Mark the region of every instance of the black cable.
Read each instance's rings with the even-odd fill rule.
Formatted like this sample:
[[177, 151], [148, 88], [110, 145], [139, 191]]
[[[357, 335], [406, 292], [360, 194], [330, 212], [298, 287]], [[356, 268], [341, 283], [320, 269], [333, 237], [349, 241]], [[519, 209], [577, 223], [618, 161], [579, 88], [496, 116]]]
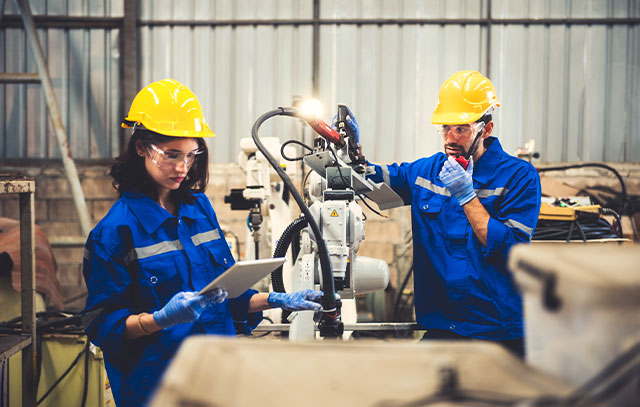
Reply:
[[583, 164], [575, 164], [563, 166], [537, 168], [537, 172], [542, 172], [564, 170], [577, 168], [592, 167], [603, 168], [608, 170], [614, 173], [618, 180], [620, 184], [621, 188], [621, 197], [619, 205], [618, 212], [623, 216], [626, 212], [627, 196], [627, 192], [625, 183], [623, 179], [616, 169], [607, 165], [599, 163], [585, 163]]
[[[274, 258], [287, 256], [286, 255], [289, 246], [295, 237], [300, 231], [308, 226], [308, 222], [305, 216], [300, 216], [293, 221], [286, 227], [281, 236], [277, 241], [273, 256]], [[283, 266], [280, 266], [271, 272], [271, 281], [274, 292], [286, 292], [284, 285], [282, 273], [283, 271]]]
[[[82, 319], [80, 314], [72, 314], [68, 316], [61, 312], [57, 311], [44, 311], [36, 313], [36, 331], [38, 334], [55, 333], [62, 333], [83, 335], [85, 333], [82, 326]], [[22, 331], [22, 322], [20, 316], [7, 321], [0, 323], [0, 333], [15, 334], [20, 334]], [[49, 319], [45, 322], [44, 319]], [[55, 317], [57, 319], [50, 319]]]
[[617, 222], [618, 227], [617, 228], [618, 237], [622, 238], [623, 236], [622, 224], [620, 215], [615, 211], [612, 209], [603, 207], [602, 209], [601, 207], [601, 212], [604, 214], [609, 214], [614, 216]]
[[570, 223], [570, 226], [568, 234], [566, 239], [566, 243], [569, 243], [571, 240], [571, 236], [572, 238], [574, 228], [576, 223], [575, 221], [574, 221]]
[[[46, 334], [58, 334], [85, 335], [81, 314], [77, 313], [69, 313], [58, 311], [41, 311], [36, 314], [36, 344], [36, 388], [38, 387], [41, 379], [42, 371], [42, 357], [43, 353], [42, 348], [43, 340], [42, 336]], [[72, 363], [65, 371], [37, 402], [37, 405], [41, 404], [78, 363], [80, 358], [83, 354], [87, 355], [85, 361], [85, 380], [82, 406], [85, 406], [88, 394], [89, 358], [89, 349], [90, 343], [87, 337], [84, 349], [78, 353], [78, 354]], [[17, 317], [5, 322], [0, 322], [0, 333], [15, 334], [20, 334], [22, 331], [21, 317]]]
[[584, 243], [587, 243], [587, 239], [583, 228], [578, 220], [576, 219], [575, 223], [579, 231], [580, 232]]
[[285, 108], [282, 107], [265, 113], [257, 119], [252, 128], [252, 137], [257, 147], [263, 154], [267, 160], [290, 190], [297, 204], [307, 219], [315, 237], [318, 248], [318, 253], [321, 265], [321, 270], [323, 278], [323, 293], [322, 302], [323, 308], [326, 313], [336, 312], [336, 304], [334, 279], [331, 262], [329, 256], [326, 244], [321, 231], [317, 223], [314, 219], [309, 209], [287, 174], [264, 146], [260, 140], [258, 134], [259, 127], [267, 120], [272, 117], [280, 115], [295, 117], [302, 117], [303, 115], [293, 108]]
[[[376, 210], [371, 207], [363, 196], [356, 191], [350, 184], [347, 179], [343, 176], [337, 155], [335, 151], [331, 147], [327, 147], [332, 153], [334, 157], [337, 168], [340, 176], [345, 184], [349, 185], [349, 189], [350, 189], [360, 198], [367, 208], [368, 208], [373, 212], [380, 216], [380, 217], [387, 218], [387, 216], [382, 214]], [[365, 219], [366, 221], [366, 216]]]
[[563, 240], [567, 241], [574, 240], [573, 230], [577, 227], [580, 234], [580, 238], [584, 241], [596, 239], [614, 239], [619, 237], [618, 234], [607, 220], [603, 218], [598, 218], [597, 220], [589, 222], [582, 222], [578, 220], [572, 221], [544, 220], [539, 220], [533, 236], [531, 240]]
[[83, 389], [83, 394], [81, 406], [86, 407], [86, 403], [88, 394], [89, 372], [89, 366], [90, 346], [90, 342], [88, 338], [86, 338], [85, 349], [84, 347], [85, 355], [85, 360], [84, 369], [85, 371]]
[[[36, 405], [40, 405], [51, 393], [56, 387], [69, 373], [78, 362], [81, 356], [87, 352], [87, 347], [80, 351], [72, 362], [62, 375], [61, 375], [38, 401]], [[87, 341], [88, 343], [88, 338]]]
[[292, 139], [287, 141], [282, 144], [280, 151], [281, 155], [285, 160], [290, 161], [298, 161], [303, 160], [306, 155], [304, 155], [297, 157], [291, 158], [286, 156], [285, 152], [285, 147], [289, 144], [296, 144], [301, 146], [307, 149], [312, 152], [314, 151], [311, 147], [300, 141]]

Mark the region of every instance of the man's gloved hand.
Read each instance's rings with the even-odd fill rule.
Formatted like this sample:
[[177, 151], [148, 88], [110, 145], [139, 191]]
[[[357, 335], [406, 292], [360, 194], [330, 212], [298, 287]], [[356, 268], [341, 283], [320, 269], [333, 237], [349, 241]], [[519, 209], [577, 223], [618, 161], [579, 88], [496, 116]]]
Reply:
[[[345, 123], [347, 133], [353, 136], [357, 145], [360, 146], [359, 137], [359, 126], [355, 117], [351, 110], [345, 105], [347, 111], [347, 115]], [[338, 131], [338, 114], [336, 113], [332, 120], [331, 126], [334, 130]]]
[[177, 324], [193, 322], [198, 319], [203, 310], [209, 306], [223, 302], [227, 295], [226, 291], [221, 289], [217, 289], [202, 295], [198, 295], [197, 292], [188, 292], [182, 291], [173, 296], [171, 300], [161, 309], [153, 313], [154, 320], [163, 329]]
[[477, 196], [473, 188], [473, 182], [472, 178], [473, 168], [473, 159], [471, 156], [466, 172], [454, 158], [455, 157], [449, 156], [445, 162], [439, 175], [441, 180], [449, 191], [458, 201], [461, 207]]
[[322, 298], [323, 292], [310, 289], [306, 289], [292, 293], [271, 292], [268, 297], [268, 303], [273, 308], [279, 307], [286, 311], [293, 311], [312, 310], [316, 311], [322, 308], [321, 304], [318, 301]]

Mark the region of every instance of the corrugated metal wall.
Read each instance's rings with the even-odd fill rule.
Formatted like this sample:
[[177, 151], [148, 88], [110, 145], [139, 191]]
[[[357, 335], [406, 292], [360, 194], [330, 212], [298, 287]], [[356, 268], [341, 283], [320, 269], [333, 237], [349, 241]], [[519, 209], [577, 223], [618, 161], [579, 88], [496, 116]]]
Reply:
[[[117, 29], [82, 29], [49, 28], [37, 29], [48, 66], [72, 152], [75, 158], [102, 158], [117, 155], [119, 150], [119, 53]], [[48, 117], [45, 99], [40, 84], [0, 84], [0, 158], [45, 158], [60, 157], [53, 130]], [[76, 0], [30, 1], [33, 15], [63, 16], [122, 17], [122, 5], [121, 1], [99, 0], [84, 1]], [[23, 28], [6, 28], [3, 24], [0, 30], [0, 65], [5, 73], [36, 72], [36, 67]], [[18, 13], [12, 0], [7, 0], [5, 6], [5, 15]]]
[[[251, 128], [255, 120], [263, 113], [281, 106], [291, 106], [296, 96], [310, 96], [312, 85], [312, 29], [310, 25], [273, 27], [269, 26], [172, 27], [147, 25], [143, 23], [140, 31], [141, 45], [141, 81], [146, 84], [169, 76], [188, 85], [198, 97], [206, 112], [206, 118], [217, 137], [209, 142], [212, 160], [218, 162], [232, 162], [236, 160], [240, 138], [251, 137]], [[140, 20], [244, 20], [267, 19], [310, 19], [312, 15], [312, 1], [284, 0], [195, 1], [191, 2], [142, 0], [140, 10]], [[299, 135], [301, 124], [290, 118], [275, 118], [261, 126], [260, 136], [278, 135], [284, 140]]]
[[[324, 118], [329, 121], [338, 102], [347, 103], [357, 115], [366, 157], [379, 162], [411, 160], [441, 150], [441, 143], [429, 124], [440, 84], [454, 71], [474, 68], [489, 74], [503, 103], [496, 116], [498, 134], [505, 148], [511, 152], [533, 138], [543, 161], [640, 161], [640, 3], [636, 0], [447, 0], [320, 0], [318, 96], [327, 111]], [[235, 162], [240, 137], [249, 137], [252, 124], [259, 115], [278, 106], [291, 105], [296, 97], [309, 97], [313, 91], [313, 0], [222, 0], [214, 1], [140, 0], [140, 85], [169, 76], [187, 83], [199, 97], [217, 137], [211, 143], [213, 162]], [[76, 157], [106, 157], [117, 152], [118, 100], [119, 96], [117, 30], [47, 30], [41, 30], [51, 54], [48, 58]], [[0, 157], [54, 157], [54, 143], [46, 138], [44, 107], [38, 85], [0, 85]], [[121, 16], [121, 1], [49, 1], [33, 13]], [[0, 35], [2, 65], [6, 72], [31, 68], [20, 29], [2, 29]], [[301, 25], [172, 25], [152, 23], [161, 20], [227, 21], [260, 19], [303, 20]], [[277, 118], [262, 127], [261, 136], [300, 137], [301, 125], [291, 118]], [[367, 23], [361, 19], [420, 19], [421, 24]], [[522, 23], [521, 19], [568, 19], [567, 24]], [[570, 20], [591, 19], [628, 19], [620, 22], [588, 24]], [[461, 19], [465, 24], [431, 24], [426, 20]], [[334, 24], [333, 19], [356, 19], [360, 24]]]

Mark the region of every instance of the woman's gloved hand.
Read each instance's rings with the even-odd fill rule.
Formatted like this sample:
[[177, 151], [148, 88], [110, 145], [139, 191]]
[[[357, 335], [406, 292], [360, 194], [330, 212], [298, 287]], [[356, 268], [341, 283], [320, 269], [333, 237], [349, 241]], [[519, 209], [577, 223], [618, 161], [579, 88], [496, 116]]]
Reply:
[[444, 161], [443, 167], [439, 175], [440, 178], [449, 192], [456, 198], [461, 206], [464, 205], [477, 196], [473, 188], [473, 181], [472, 177], [473, 171], [473, 159], [471, 156], [466, 172], [462, 167], [452, 156], [448, 156], [448, 160]]
[[215, 288], [215, 289], [204, 294], [203, 293], [203, 297], [209, 302], [209, 305], [218, 304], [222, 303], [227, 297], [229, 293], [225, 290], [220, 288]]
[[291, 311], [312, 310], [317, 311], [323, 308], [319, 302], [323, 294], [322, 292], [310, 289], [306, 289], [292, 293], [271, 292], [268, 297], [268, 303], [273, 308], [279, 307], [286, 311]]
[[178, 293], [161, 309], [153, 313], [154, 320], [163, 329], [177, 324], [193, 322], [198, 319], [203, 310], [212, 305], [222, 303], [226, 298], [227, 292], [219, 288], [199, 296], [196, 292], [187, 292], [183, 291]]

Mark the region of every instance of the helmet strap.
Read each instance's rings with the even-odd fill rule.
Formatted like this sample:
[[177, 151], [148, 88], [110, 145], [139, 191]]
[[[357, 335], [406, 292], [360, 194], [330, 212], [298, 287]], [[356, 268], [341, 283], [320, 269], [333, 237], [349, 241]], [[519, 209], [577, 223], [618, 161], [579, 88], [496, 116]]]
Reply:
[[475, 137], [473, 142], [466, 154], [464, 154], [464, 157], [467, 161], [477, 150], [478, 146], [478, 141], [480, 140], [485, 126], [481, 126], [483, 127], [480, 129]]

